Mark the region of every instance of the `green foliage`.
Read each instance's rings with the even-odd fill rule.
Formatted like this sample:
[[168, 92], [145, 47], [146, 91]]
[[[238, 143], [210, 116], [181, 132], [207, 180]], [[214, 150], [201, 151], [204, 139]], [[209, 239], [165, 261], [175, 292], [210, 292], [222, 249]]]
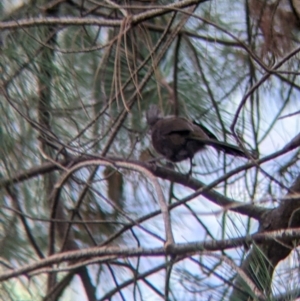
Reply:
[[[293, 239], [281, 242], [277, 237], [271, 244], [262, 240], [253, 244], [247, 241], [221, 245], [225, 240], [242, 237], [253, 233], [298, 227], [297, 198], [286, 209], [280, 198], [290, 198], [292, 191], [299, 193], [297, 182], [299, 176], [297, 140], [289, 148], [283, 149], [298, 132], [299, 65], [297, 55], [298, 24], [290, 7], [268, 1], [168, 1], [41, 1], [5, 1], [0, 3], [0, 231], [0, 256], [8, 265], [0, 263], [0, 276], [4, 299], [64, 300], [77, 289], [77, 299], [100, 300], [142, 300], [159, 298], [166, 300], [233, 300], [238, 294], [242, 301], [250, 297], [257, 301], [260, 292], [267, 300], [274, 300], [280, 291], [288, 294], [295, 288], [279, 281], [286, 274], [300, 276], [285, 262], [284, 271], [275, 270], [280, 260], [284, 260], [297, 245]], [[221, 155], [210, 147], [195, 156], [191, 179], [185, 175], [190, 166], [187, 161], [173, 165], [163, 160], [151, 162], [157, 155], [152, 147], [145, 117], [146, 110], [155, 102], [165, 115], [176, 114], [203, 124], [221, 140], [234, 143], [249, 153], [249, 160]], [[191, 248], [194, 241], [207, 243], [203, 248], [182, 250], [169, 256], [165, 230], [164, 202], [170, 206], [171, 224], [176, 243], [180, 242]], [[282, 119], [278, 118], [290, 111], [297, 113]], [[192, 190], [199, 190], [197, 196], [190, 197]], [[255, 161], [257, 154], [266, 161]], [[5, 277], [13, 268], [16, 274]], [[287, 55], [291, 49], [296, 49], [295, 54]], [[259, 291], [252, 289], [251, 280]], [[267, 35], [270, 27], [274, 35]], [[68, 257], [77, 252], [79, 257]], [[62, 253], [66, 257], [57, 259]], [[90, 251], [95, 253], [85, 256]]]

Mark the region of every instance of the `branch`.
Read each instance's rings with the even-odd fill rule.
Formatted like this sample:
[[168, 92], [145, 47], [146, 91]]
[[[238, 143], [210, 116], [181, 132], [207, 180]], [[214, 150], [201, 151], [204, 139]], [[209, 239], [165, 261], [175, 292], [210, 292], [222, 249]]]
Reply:
[[257, 161], [257, 163], [251, 162], [245, 165], [239, 167], [227, 173], [208, 185], [202, 182], [192, 178], [187, 178], [186, 175], [164, 168], [141, 162], [132, 160], [126, 160], [121, 158], [111, 157], [103, 158], [97, 155], [84, 156], [80, 157], [74, 157], [70, 159], [58, 161], [59, 164], [47, 163], [32, 168], [27, 171], [18, 174], [9, 179], [4, 179], [0, 180], [0, 188], [6, 187], [8, 185], [25, 181], [37, 176], [52, 172], [60, 169], [59, 166], [69, 167], [85, 161], [88, 165], [88, 161], [94, 158], [99, 158], [98, 164], [103, 164], [104, 161], [116, 164], [116, 166], [122, 168], [122, 166], [118, 166], [116, 162], [123, 163], [128, 163], [145, 168], [157, 176], [180, 184], [198, 191], [181, 201], [174, 204], [170, 205], [170, 209], [174, 208], [201, 194], [217, 205], [222, 206], [224, 209], [229, 210], [258, 219], [269, 210], [268, 209], [258, 206], [237, 202], [211, 189], [215, 187], [215, 186], [234, 175], [240, 172], [272, 159], [288, 151], [287, 150], [283, 151], [281, 151]]
[[[110, 20], [102, 18], [61, 18], [49, 17], [47, 18], [37, 18], [23, 19], [14, 21], [0, 22], [0, 31], [12, 29], [32, 27], [35, 26], [45, 26], [54, 25], [69, 26], [71, 25], [76, 26], [80, 26], [95, 25], [103, 27], [121, 27], [125, 20]], [[209, 0], [184, 0], [186, 1], [181, 1], [167, 5], [161, 6], [139, 14], [133, 15], [130, 19], [132, 25], [135, 25], [151, 18], [154, 18], [168, 13], [172, 11], [208, 1]]]
[[95, 247], [61, 253], [52, 255], [45, 259], [43, 259], [33, 263], [25, 265], [18, 269], [16, 268], [12, 271], [0, 274], [0, 282], [11, 278], [26, 274], [49, 265], [56, 264], [68, 261], [87, 259], [97, 256], [101, 257], [104, 256], [132, 257], [142, 256], [149, 257], [166, 256], [170, 254], [190, 256], [196, 254], [202, 254], [201, 251], [207, 252], [208, 251], [219, 251], [233, 248], [254, 242], [258, 243], [263, 242], [268, 242], [276, 240], [288, 241], [292, 239], [300, 239], [300, 228], [291, 228], [293, 229], [275, 231], [255, 234], [242, 237], [224, 240], [198, 242], [181, 244], [174, 244], [169, 254], [166, 249], [162, 247], [158, 248], [145, 248], [137, 247], [139, 248], [113, 247]]

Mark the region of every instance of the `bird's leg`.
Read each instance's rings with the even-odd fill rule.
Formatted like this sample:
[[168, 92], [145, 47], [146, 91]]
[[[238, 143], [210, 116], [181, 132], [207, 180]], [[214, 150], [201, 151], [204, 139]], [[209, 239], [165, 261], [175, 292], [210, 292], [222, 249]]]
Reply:
[[165, 167], [167, 167], [169, 169], [174, 170], [175, 168], [175, 164], [174, 163], [170, 161], [166, 161]]
[[190, 167], [189, 171], [187, 175], [189, 178], [192, 174], [192, 170], [193, 166], [194, 165], [192, 160], [194, 159], [191, 157], [189, 158], [190, 162]]
[[161, 156], [157, 158], [153, 158], [146, 161], [146, 163], [150, 165], [155, 171], [157, 167], [157, 164], [155, 164], [163, 159], [165, 158]]

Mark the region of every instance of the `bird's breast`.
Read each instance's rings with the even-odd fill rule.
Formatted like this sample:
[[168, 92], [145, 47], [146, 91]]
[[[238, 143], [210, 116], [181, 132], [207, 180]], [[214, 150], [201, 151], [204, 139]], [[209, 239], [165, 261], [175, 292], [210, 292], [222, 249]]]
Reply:
[[186, 159], [190, 157], [190, 153], [186, 147], [186, 139], [182, 136], [178, 134], [163, 135], [159, 130], [154, 130], [152, 133], [152, 140], [153, 146], [157, 152], [165, 157], [169, 160], [174, 162], [178, 162]]

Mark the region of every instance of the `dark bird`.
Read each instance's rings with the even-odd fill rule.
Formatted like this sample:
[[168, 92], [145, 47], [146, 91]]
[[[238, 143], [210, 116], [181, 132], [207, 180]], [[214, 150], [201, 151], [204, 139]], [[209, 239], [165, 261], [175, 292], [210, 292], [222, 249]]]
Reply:
[[247, 157], [245, 153], [238, 147], [224, 142], [218, 141], [217, 137], [201, 124], [194, 123], [183, 118], [174, 116], [166, 117], [160, 117], [160, 113], [159, 108], [155, 105], [151, 105], [146, 114], [147, 122], [151, 128], [151, 133], [153, 146], [158, 153], [162, 155], [167, 159], [173, 162], [179, 162], [189, 158], [191, 162], [195, 154], [199, 151], [204, 149], [207, 145], [215, 148], [216, 150], [225, 152], [227, 154], [243, 157]]

